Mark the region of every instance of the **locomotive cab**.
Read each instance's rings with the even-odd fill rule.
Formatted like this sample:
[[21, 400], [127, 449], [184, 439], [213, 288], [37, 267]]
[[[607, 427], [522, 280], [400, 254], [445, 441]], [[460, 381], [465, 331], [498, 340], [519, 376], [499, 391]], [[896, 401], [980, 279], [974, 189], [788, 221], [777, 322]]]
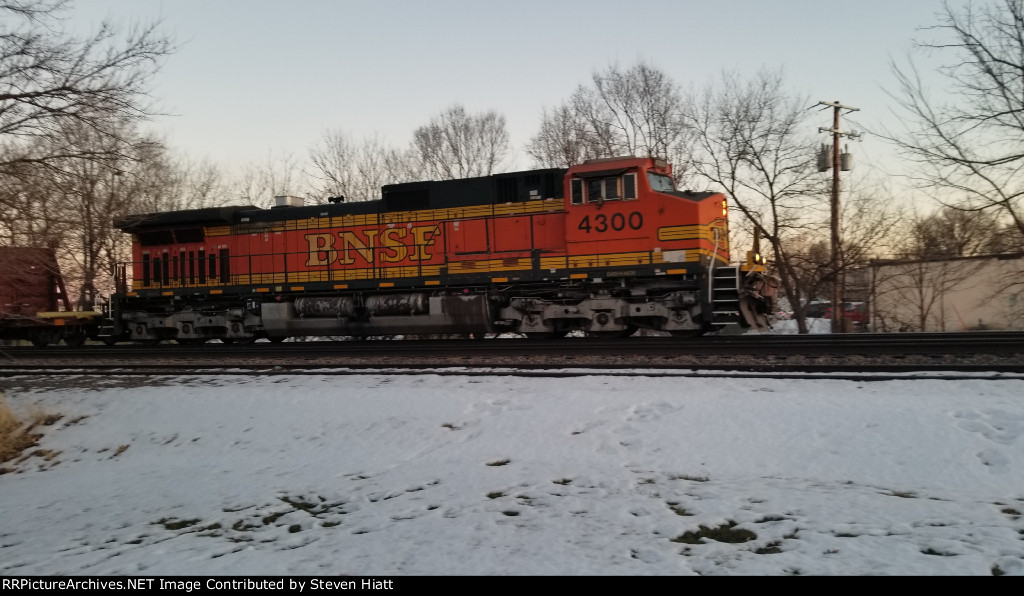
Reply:
[[749, 300], [741, 286], [746, 283], [730, 260], [727, 199], [720, 193], [675, 190], [670, 163], [654, 158], [627, 157], [589, 161], [569, 169], [565, 181], [566, 226], [565, 235], [568, 257], [575, 267], [572, 276], [593, 295], [609, 297], [604, 304], [594, 303], [604, 311], [579, 323], [588, 335], [627, 335], [641, 327], [683, 336], [697, 335], [732, 324], [761, 327], [765, 321], [754, 316], [760, 307], [743, 310], [740, 304]]

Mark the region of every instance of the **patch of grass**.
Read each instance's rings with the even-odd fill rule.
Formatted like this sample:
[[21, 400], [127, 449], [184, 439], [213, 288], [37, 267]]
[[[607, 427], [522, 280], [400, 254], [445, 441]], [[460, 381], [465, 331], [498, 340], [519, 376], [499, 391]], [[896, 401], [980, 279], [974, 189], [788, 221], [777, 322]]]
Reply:
[[199, 519], [195, 519], [181, 520], [173, 518], [162, 518], [155, 523], [161, 525], [168, 530], [177, 530], [190, 527], [202, 521]]
[[698, 476], [686, 474], [672, 474], [668, 476], [670, 480], [684, 480], [696, 482], [707, 482], [710, 480], [708, 476]]
[[726, 543], [741, 543], [756, 539], [757, 537], [755, 533], [744, 529], [735, 529], [736, 522], [730, 522], [714, 528], [710, 528], [705, 526], [700, 526], [698, 531], [688, 531], [675, 538], [671, 539], [672, 542], [690, 544], [701, 544], [705, 538]]
[[243, 532], [252, 531], [260, 527], [247, 523], [242, 520], [238, 520], [233, 524], [232, 528], [234, 531]]
[[[43, 434], [37, 432], [39, 427], [52, 425], [60, 419], [61, 415], [47, 414], [41, 411], [33, 411], [25, 414], [19, 419], [10, 407], [2, 393], [0, 393], [0, 463], [11, 461], [21, 456], [30, 448], [35, 446]], [[25, 456], [40, 455], [51, 459], [56, 453], [43, 450], [38, 450]], [[0, 468], [0, 474], [14, 470]]]
[[690, 512], [680, 505], [680, 503], [672, 501], [673, 502], [667, 502], [667, 505], [671, 511], [680, 516], [690, 516], [695, 515]]
[[775, 541], [766, 545], [755, 550], [755, 554], [777, 554], [782, 552], [781, 547], [780, 549], [781, 542]]

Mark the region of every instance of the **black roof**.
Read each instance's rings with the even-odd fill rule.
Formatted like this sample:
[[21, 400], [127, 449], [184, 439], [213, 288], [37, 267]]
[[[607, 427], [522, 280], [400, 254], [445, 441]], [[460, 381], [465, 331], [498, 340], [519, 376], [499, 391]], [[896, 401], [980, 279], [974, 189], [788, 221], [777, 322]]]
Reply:
[[258, 210], [256, 206], [230, 206], [144, 214], [134, 214], [115, 219], [114, 226], [126, 232], [135, 233], [147, 230], [160, 228], [211, 225], [229, 225], [236, 222], [236, 214], [246, 211]]
[[402, 183], [382, 186], [382, 199], [351, 202], [336, 202], [303, 206], [280, 206], [265, 210], [251, 205], [207, 208], [169, 212], [131, 215], [116, 219], [114, 226], [126, 232], [135, 233], [163, 229], [282, 221], [318, 217], [334, 217], [344, 215], [369, 214], [526, 201], [539, 198], [562, 198], [565, 169], [552, 168], [499, 174], [464, 179]]

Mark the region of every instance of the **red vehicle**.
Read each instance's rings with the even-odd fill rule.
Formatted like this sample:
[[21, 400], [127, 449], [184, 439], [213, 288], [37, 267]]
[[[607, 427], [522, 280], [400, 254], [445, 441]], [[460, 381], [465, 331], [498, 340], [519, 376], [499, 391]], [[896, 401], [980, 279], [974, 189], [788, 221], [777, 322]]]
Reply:
[[[866, 327], [869, 322], [869, 315], [866, 302], [847, 302], [843, 304], [843, 319], [849, 320], [858, 327]], [[824, 314], [824, 318], [831, 319], [833, 310], [830, 306]]]
[[201, 342], [215, 337], [226, 341], [279, 340], [292, 336], [363, 336], [454, 333], [478, 335], [509, 331], [536, 337], [562, 336], [577, 329], [593, 336], [627, 336], [644, 327], [683, 336], [698, 335], [731, 324], [764, 326], [773, 306], [776, 284], [754, 251], [743, 266], [731, 266], [726, 198], [718, 193], [674, 190], [670, 164], [658, 159], [632, 157], [589, 161], [567, 169], [544, 169], [457, 180], [407, 183], [384, 186], [380, 200], [347, 203], [339, 198], [322, 205], [302, 206], [299, 200], [281, 197], [273, 209], [240, 206], [137, 215], [119, 220], [119, 228], [133, 235], [133, 261], [119, 266], [120, 286], [111, 303], [109, 339], [113, 340]]
[[73, 310], [67, 294], [54, 249], [30, 247], [0, 247], [0, 341], [28, 341], [40, 347], [61, 342], [74, 346], [81, 345], [89, 337], [96, 338], [100, 312]]

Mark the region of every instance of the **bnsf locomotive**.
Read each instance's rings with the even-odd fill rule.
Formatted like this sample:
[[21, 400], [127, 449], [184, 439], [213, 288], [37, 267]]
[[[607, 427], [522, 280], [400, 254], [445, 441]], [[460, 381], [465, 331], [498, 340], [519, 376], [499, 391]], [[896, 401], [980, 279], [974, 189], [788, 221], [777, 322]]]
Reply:
[[232, 206], [130, 216], [117, 221], [118, 228], [133, 235], [133, 261], [116, 267], [117, 288], [98, 336], [105, 341], [176, 342], [279, 340], [296, 336], [377, 336], [455, 334], [480, 337], [488, 333], [514, 332], [531, 337], [560, 337], [577, 330], [588, 336], [626, 337], [643, 328], [691, 337], [732, 324], [762, 327], [773, 305], [775, 285], [754, 251], [741, 266], [730, 265], [726, 200], [722, 193], [675, 191], [670, 164], [658, 159], [630, 157], [589, 161], [566, 169], [543, 169], [455, 180], [384, 185], [380, 200], [346, 203], [341, 196], [311, 207], [292, 197], [277, 197], [277, 207]]

